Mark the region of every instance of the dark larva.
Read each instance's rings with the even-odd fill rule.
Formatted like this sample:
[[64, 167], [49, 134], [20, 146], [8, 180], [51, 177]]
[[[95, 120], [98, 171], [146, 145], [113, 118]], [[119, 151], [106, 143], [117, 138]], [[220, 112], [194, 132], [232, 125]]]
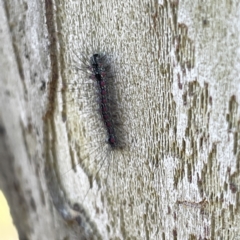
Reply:
[[90, 60], [90, 69], [92, 72], [92, 78], [96, 80], [98, 84], [99, 89], [100, 101], [100, 109], [103, 121], [106, 127], [108, 135], [108, 142], [110, 146], [115, 147], [116, 145], [116, 140], [114, 128], [114, 122], [111, 114], [109, 98], [107, 86], [107, 81], [109, 65], [106, 62], [106, 57], [98, 54], [93, 54], [93, 55]]

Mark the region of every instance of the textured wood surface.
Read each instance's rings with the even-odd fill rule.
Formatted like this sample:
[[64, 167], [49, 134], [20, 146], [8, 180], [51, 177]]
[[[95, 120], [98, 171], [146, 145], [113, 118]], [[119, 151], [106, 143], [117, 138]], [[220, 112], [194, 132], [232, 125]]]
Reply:
[[[0, 16], [0, 73], [0, 141], [0, 184], [9, 202], [14, 220], [19, 232], [20, 239], [213, 239], [240, 239], [239, 191], [240, 131], [240, 110], [239, 106], [240, 82], [239, 76], [240, 42], [239, 36], [240, 6], [234, 1], [213, 1], [209, 2], [195, 1], [34, 1], [20, 2], [12, 1], [1, 1]], [[116, 95], [117, 117], [120, 123], [118, 127], [124, 141], [123, 148], [112, 150], [106, 142], [107, 134], [101, 119], [96, 85], [83, 71], [76, 71], [75, 66], [81, 66], [81, 59], [97, 52], [106, 53], [114, 70], [114, 83], [110, 90]]]

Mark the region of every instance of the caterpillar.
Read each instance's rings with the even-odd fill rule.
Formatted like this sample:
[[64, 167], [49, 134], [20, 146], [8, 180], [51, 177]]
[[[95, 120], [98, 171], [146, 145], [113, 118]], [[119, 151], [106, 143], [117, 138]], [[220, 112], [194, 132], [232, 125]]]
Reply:
[[[73, 145], [69, 148], [77, 149], [76, 156], [72, 155], [70, 168], [62, 173], [65, 174], [72, 170], [76, 171], [76, 166], [80, 164], [87, 173], [92, 186], [92, 181], [96, 179], [101, 170], [106, 165], [108, 169], [107, 172], [112, 168], [108, 167], [113, 163], [113, 159], [122, 154], [127, 145], [125, 140], [127, 135], [123, 125], [124, 108], [121, 108], [121, 100], [118, 89], [118, 84], [113, 71], [112, 57], [110, 55], [96, 52], [89, 55], [81, 54], [81, 58], [74, 53], [75, 57], [72, 68], [83, 73], [79, 79], [79, 74], [75, 74], [75, 79], [65, 83], [61, 92], [61, 96], [63, 101], [63, 107], [62, 114], [64, 122], [69, 120], [66, 126], [70, 132], [75, 134], [69, 134], [69, 139]], [[80, 122], [80, 133], [75, 131], [76, 125], [71, 125]], [[72, 100], [73, 104], [66, 104], [66, 100]], [[106, 172], [102, 171], [101, 174], [106, 175]], [[69, 89], [70, 84], [74, 87]], [[101, 176], [100, 179], [105, 179]], [[94, 179], [91, 178], [95, 175]]]
[[96, 80], [98, 84], [99, 89], [100, 103], [100, 107], [102, 118], [107, 130], [108, 136], [108, 143], [109, 143], [111, 147], [116, 147], [116, 139], [113, 120], [109, 104], [109, 98], [107, 84], [107, 80], [108, 74], [107, 70], [109, 70], [109, 66], [106, 62], [106, 58], [105, 55], [101, 56], [102, 55], [95, 53], [97, 54], [93, 54], [90, 60], [90, 69], [92, 72], [92, 78]]
[[[63, 107], [62, 116], [64, 116], [64, 122], [67, 121], [66, 126], [70, 132], [75, 134], [69, 134], [69, 139], [72, 143], [72, 151], [77, 148], [76, 156], [72, 155], [71, 162], [71, 168], [61, 173], [65, 175], [72, 170], [76, 171], [77, 164], [81, 166], [87, 174], [91, 187], [95, 179], [101, 180], [109, 178], [110, 165], [116, 164], [115, 157], [121, 155], [128, 145], [126, 143], [127, 136], [124, 128], [123, 119], [126, 119], [124, 112], [125, 108], [121, 107], [121, 97], [118, 90], [118, 85], [117, 77], [113, 69], [113, 63], [111, 55], [97, 52], [93, 52], [86, 55], [83, 52], [80, 56], [74, 53], [73, 63], [72, 68], [77, 71], [73, 78], [64, 84], [64, 88], [61, 94], [63, 101]], [[76, 132], [74, 128], [78, 122], [80, 123], [80, 131]], [[66, 105], [66, 100], [73, 102]], [[108, 171], [100, 171], [106, 167]], [[72, 85], [72, 88], [66, 87]]]

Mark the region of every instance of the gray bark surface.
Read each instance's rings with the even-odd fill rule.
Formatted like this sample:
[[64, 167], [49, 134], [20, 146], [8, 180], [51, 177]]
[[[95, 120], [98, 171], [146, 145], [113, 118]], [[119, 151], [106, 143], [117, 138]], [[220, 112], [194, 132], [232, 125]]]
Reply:
[[[28, 1], [2, 0], [0, 7], [0, 187], [7, 198], [20, 239], [240, 239], [239, 191], [240, 183], [239, 167], [240, 155], [240, 109], [239, 105], [240, 87], [239, 67], [240, 53], [240, 4], [234, 1], [190, 1]], [[93, 53], [105, 53], [111, 65], [114, 77], [109, 88], [110, 96], [114, 95], [114, 105], [119, 123], [116, 127], [122, 147], [112, 149], [106, 141], [107, 133], [99, 109], [99, 96], [96, 84], [86, 71], [77, 71], [76, 67], [81, 69]]]

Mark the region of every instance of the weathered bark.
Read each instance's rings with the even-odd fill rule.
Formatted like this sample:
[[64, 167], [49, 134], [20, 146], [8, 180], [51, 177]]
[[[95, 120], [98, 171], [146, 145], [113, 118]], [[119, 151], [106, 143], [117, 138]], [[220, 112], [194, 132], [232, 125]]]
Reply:
[[[0, 73], [0, 186], [7, 198], [20, 239], [212, 239], [240, 239], [239, 190], [240, 131], [239, 104], [240, 81], [239, 73], [240, 43], [239, 38], [240, 6], [234, 1], [212, 1], [208, 3], [194, 1], [142, 1], [138, 2], [82, 1], [31, 1], [23, 2], [7, 0], [0, 4]], [[96, 51], [107, 53], [114, 69], [114, 92], [116, 96], [120, 132], [124, 141], [124, 147], [111, 150], [106, 141], [106, 130], [100, 116], [94, 82], [88, 79], [85, 73], [75, 71], [74, 65], [82, 63], [75, 56], [89, 56]]]

